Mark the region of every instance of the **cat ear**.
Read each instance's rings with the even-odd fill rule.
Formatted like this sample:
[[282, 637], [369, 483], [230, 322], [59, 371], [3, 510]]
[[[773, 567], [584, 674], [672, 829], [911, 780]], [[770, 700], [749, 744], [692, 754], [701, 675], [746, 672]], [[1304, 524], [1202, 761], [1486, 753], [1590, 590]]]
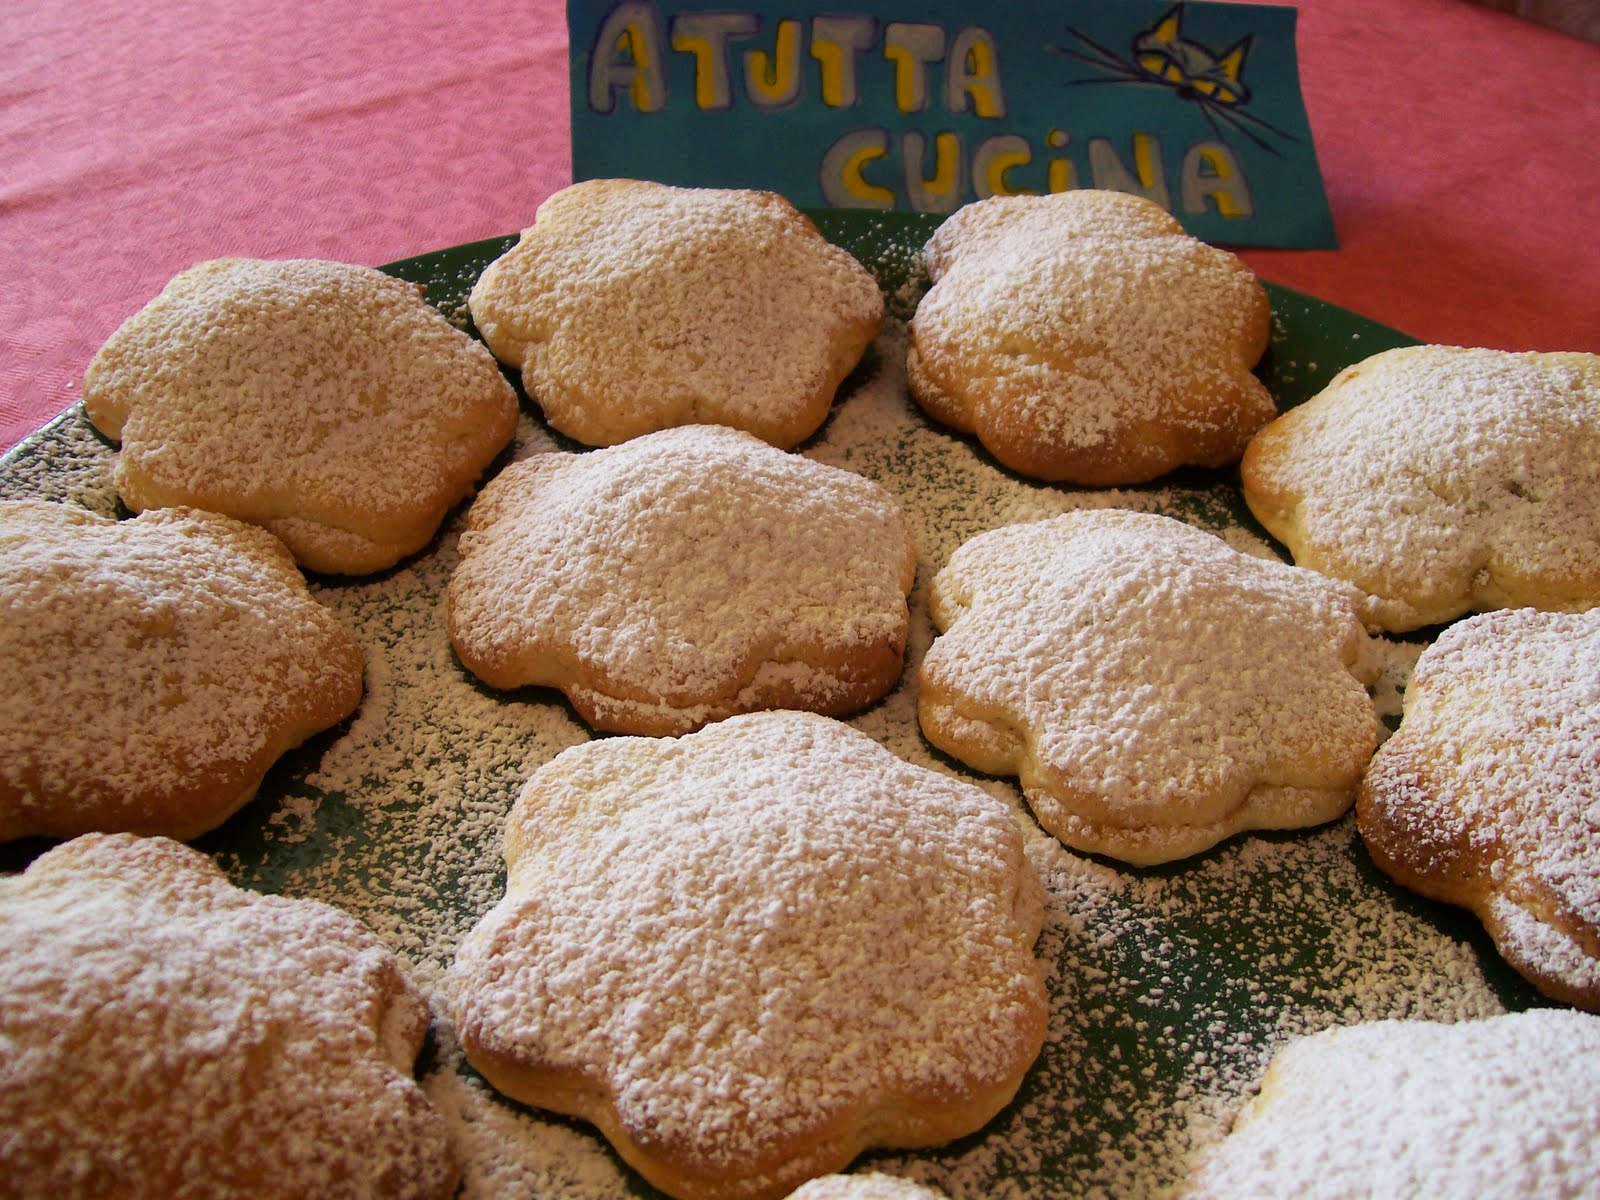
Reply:
[[1244, 62], [1250, 48], [1254, 34], [1248, 34], [1218, 58], [1217, 68], [1222, 75], [1232, 82], [1238, 82], [1241, 76]]
[[1211, 74], [1214, 84], [1207, 94], [1218, 103], [1236, 105], [1246, 103], [1250, 93], [1241, 80], [1243, 66], [1251, 45], [1253, 35], [1247, 35], [1218, 58], [1215, 69]]
[[1182, 3], [1178, 3], [1153, 25], [1139, 34], [1134, 43], [1137, 64], [1147, 73], [1174, 85], [1187, 85], [1190, 81], [1179, 48], [1182, 44], [1181, 31]]
[[1176, 5], [1150, 28], [1145, 35], [1152, 42], [1169, 45], [1180, 41], [1181, 31], [1182, 3]]

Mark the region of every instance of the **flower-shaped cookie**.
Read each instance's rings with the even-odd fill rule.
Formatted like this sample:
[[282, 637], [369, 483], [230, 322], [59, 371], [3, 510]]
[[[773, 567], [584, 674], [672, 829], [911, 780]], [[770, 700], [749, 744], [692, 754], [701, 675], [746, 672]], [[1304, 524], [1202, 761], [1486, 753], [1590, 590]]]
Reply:
[[132, 1200], [301, 1200], [309, 1196], [362, 1200], [445, 1200], [454, 1195], [458, 1166], [442, 1121], [411, 1076], [428, 1027], [430, 1010], [391, 952], [356, 919], [318, 902], [255, 894], [234, 887], [206, 856], [165, 838], [88, 834], [50, 850], [20, 875], [0, 877], [0, 1164], [7, 1195]]
[[189, 839], [220, 824], [250, 800], [268, 769], [287, 750], [352, 714], [363, 695], [363, 653], [354, 636], [314, 597], [282, 542], [255, 526], [195, 509], [161, 509], [121, 522], [67, 506], [34, 501], [0, 502], [0, 660], [8, 664], [9, 682], [0, 692], [0, 841], [27, 836], [66, 837], [93, 830], [128, 831]]
[[977, 1130], [1008, 1103], [1042, 1045], [1047, 1013], [1041, 970], [1031, 950], [1042, 924], [1042, 894], [1013, 812], [972, 784], [905, 763], [864, 735], [826, 717], [787, 712], [736, 716], [680, 739], [611, 738], [569, 748], [533, 775], [507, 818], [507, 896], [466, 936], [451, 972], [457, 1024], [468, 1059], [497, 1089], [523, 1102], [588, 1119], [655, 1187], [694, 1200], [753, 1200], [784, 1196], [807, 1178], [838, 1171], [867, 1146], [932, 1146]]
[[1143, 482], [1185, 465], [1220, 466], [1236, 462], [1252, 434], [1276, 414], [1273, 398], [1250, 372], [1268, 344], [1270, 306], [1263, 287], [1236, 257], [1190, 237], [1154, 202], [1118, 192], [1083, 190], [1048, 195], [995, 197], [966, 206], [935, 231], [924, 252], [932, 284], [911, 321], [906, 373], [912, 395], [933, 418], [976, 437], [1003, 465], [1035, 478], [1097, 486]]
[[1104, 509], [981, 533], [960, 547], [933, 581], [930, 604], [939, 635], [920, 666], [919, 719], [929, 741], [980, 771], [1016, 775], [1041, 824], [1067, 845], [1143, 865], [1191, 855], [1243, 830], [1303, 827], [1333, 819], [1348, 808], [1377, 741], [1378, 719], [1364, 684], [1377, 676], [1355, 589], [1302, 569], [1236, 552], [1219, 538], [1168, 517]]
[[511, 465], [486, 487], [472, 507], [448, 594], [450, 637], [463, 664], [492, 688], [560, 687], [587, 722], [602, 730], [653, 735], [680, 733], [739, 711], [793, 707], [842, 716], [882, 697], [899, 677], [909, 618], [905, 601], [915, 575], [915, 551], [899, 505], [887, 490], [864, 477], [773, 448], [750, 435], [720, 426], [685, 426], [583, 454], [547, 453]]
[[588, 445], [609, 445], [656, 430], [694, 423], [721, 424], [744, 430], [779, 448], [791, 448], [812, 434], [828, 415], [837, 389], [882, 327], [884, 303], [875, 280], [849, 253], [825, 240], [808, 219], [779, 195], [762, 191], [674, 187], [636, 179], [585, 180], [549, 197], [517, 244], [485, 270], [470, 294], [469, 309], [485, 341], [501, 361], [520, 370], [524, 385], [554, 428]]
[[1376, 863], [1397, 881], [1429, 897], [1469, 908], [1482, 920], [1504, 958], [1540, 990], [1559, 1000], [1600, 1012], [1600, 608], [1577, 614], [1518, 609], [1473, 616], [1452, 626], [1421, 654], [1406, 692], [1402, 725], [1373, 758], [1357, 800], [1358, 827]]
[[1246, 501], [1265, 527], [1290, 549], [1297, 563], [1352, 582], [1376, 598], [1374, 613], [1385, 629], [1401, 631], [1444, 622], [1469, 612], [1522, 606], [1571, 610], [1600, 605], [1600, 354], [1516, 352], [1423, 345], [1387, 351], [1343, 370], [1318, 396], [1286, 413], [1256, 435], [1240, 464]]
[[121, 443], [114, 473], [119, 496], [132, 511], [186, 504], [257, 523], [282, 538], [302, 566], [319, 571], [360, 575], [386, 568], [428, 544], [445, 516], [510, 440], [518, 417], [517, 396], [486, 349], [424, 302], [420, 288], [370, 268], [312, 260], [268, 261], [223, 258], [191, 267], [117, 330], [92, 360], [82, 385], [85, 410], [98, 430]]
[[1472, 1197], [1484, 1200], [1589, 1196], [1600, 1173], [1600, 1142], [1593, 1133], [1600, 1112], [1599, 1017], [1569, 1011], [1539, 1009], [1453, 1023], [1418, 1020], [1387, 1020], [1328, 1030], [1294, 1040], [1273, 1057], [1255, 1101], [1239, 1116], [1229, 1136], [1204, 1156], [1177, 1195], [1181, 1200], [1233, 1200], [1238, 1197], [1295, 1197], [1299, 1200], [1347, 1200], [1352, 1197]]

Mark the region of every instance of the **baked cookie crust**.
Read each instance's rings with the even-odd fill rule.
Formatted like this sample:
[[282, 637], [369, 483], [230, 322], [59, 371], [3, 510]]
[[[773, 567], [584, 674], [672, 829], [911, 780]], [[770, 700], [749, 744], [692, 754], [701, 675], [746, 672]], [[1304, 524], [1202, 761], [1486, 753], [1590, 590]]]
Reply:
[[1018, 776], [1026, 798], [1043, 827], [1070, 847], [1145, 866], [1187, 857], [1245, 830], [1298, 828], [1333, 820], [1348, 809], [1377, 740], [1378, 718], [1365, 686], [1377, 673], [1356, 590], [1303, 569], [1235, 551], [1218, 537], [1168, 517], [1117, 510], [1090, 510], [982, 533], [961, 546], [931, 583], [930, 610], [938, 635], [920, 665], [918, 716], [929, 742], [981, 772]]
[[464, 666], [489, 686], [504, 689], [533, 685], [560, 687], [585, 721], [600, 730], [649, 735], [678, 734], [741, 711], [788, 707], [844, 716], [886, 695], [901, 673], [909, 620], [906, 598], [915, 580], [915, 548], [898, 502], [883, 487], [859, 475], [774, 449], [748, 434], [718, 426], [685, 426], [583, 454], [545, 453], [512, 464], [487, 486], [472, 507], [447, 595], [451, 642]]
[[548, 197], [516, 245], [486, 269], [470, 293], [469, 307], [480, 334], [499, 360], [520, 371], [525, 388], [556, 430], [590, 446], [610, 445], [651, 432], [687, 424], [720, 424], [744, 430], [779, 448], [792, 448], [815, 432], [827, 417], [839, 387], [881, 329], [885, 302], [872, 275], [846, 251], [828, 242], [804, 215], [776, 193], [737, 189], [681, 188], [641, 180], [603, 179], [577, 183]]
[[1386, 1020], [1333, 1029], [1295, 1039], [1273, 1057], [1255, 1101], [1237, 1119], [1232, 1133], [1202, 1160], [1177, 1195], [1178, 1200], [1226, 1200], [1248, 1196], [1298, 1197], [1304, 1200], [1340, 1200], [1356, 1196], [1472, 1196], [1492, 1200], [1589, 1195], [1600, 1170], [1600, 1151], [1593, 1130], [1600, 1094], [1593, 1063], [1600, 1048], [1600, 1018], [1583, 1013], [1537, 1009], [1451, 1024], [1419, 1020]]
[[208, 261], [186, 270], [112, 335], [85, 371], [82, 402], [93, 425], [120, 445], [114, 477], [121, 500], [134, 512], [184, 504], [260, 524], [283, 540], [303, 567], [320, 572], [363, 575], [389, 567], [428, 544], [449, 510], [464, 498], [515, 432], [519, 410], [515, 392], [485, 348], [426, 304], [418, 287], [370, 268], [316, 260], [269, 261], [234, 258]]
[[1351, 582], [1374, 597], [1373, 617], [1387, 630], [1404, 631], [1446, 622], [1469, 612], [1521, 607], [1577, 611], [1600, 603], [1600, 354], [1523, 352], [1422, 345], [1387, 351], [1344, 369], [1319, 395], [1279, 417], [1254, 437], [1240, 464], [1245, 500], [1264, 527], [1290, 550], [1296, 563]]
[[1465, 907], [1480, 917], [1504, 959], [1547, 996], [1600, 1013], [1600, 609], [1574, 614], [1517, 609], [1470, 617], [1446, 629], [1420, 656], [1407, 689], [1401, 726], [1376, 754], [1363, 780], [1357, 804], [1357, 826], [1376, 864], [1399, 883], [1430, 898]]
[[1268, 344], [1270, 305], [1263, 287], [1236, 257], [1192, 238], [1154, 202], [1118, 192], [1082, 190], [1043, 196], [994, 197], [961, 208], [934, 233], [923, 252], [931, 285], [910, 324], [906, 371], [911, 394], [932, 418], [978, 439], [1002, 464], [1032, 478], [1094, 487], [1147, 482], [1183, 465], [1218, 467], [1236, 462], [1252, 434], [1276, 414], [1273, 399], [1251, 371]]
[[186, 509], [159, 509], [122, 522], [42, 500], [0, 502], [0, 660], [10, 664], [9, 684], [0, 691], [0, 841], [29, 836], [66, 837], [91, 831], [125, 831], [189, 839], [217, 826], [250, 801], [266, 772], [282, 754], [354, 713], [363, 695], [363, 652], [355, 637], [311, 593], [285, 546], [263, 529], [223, 516]]
[[22, 874], [0, 878], [0, 1164], [8, 1194], [78, 1200], [114, 1196], [128, 1200], [445, 1200], [454, 1195], [460, 1168], [442, 1122], [411, 1075], [431, 1019], [428, 1007], [390, 950], [354, 918], [318, 902], [255, 894], [233, 886], [203, 854], [164, 838], [87, 834], [44, 853]]
[[865, 1148], [937, 1145], [980, 1128], [1009, 1102], [1044, 1041], [1048, 1005], [1033, 947], [1043, 920], [1043, 894], [1013, 812], [974, 785], [908, 764], [849, 726], [814, 714], [783, 712], [736, 716], [679, 739], [610, 738], [567, 749], [533, 775], [507, 818], [507, 895], [464, 939], [450, 976], [456, 1023], [469, 1061], [506, 1096], [590, 1121], [652, 1185], [686, 1200], [772, 1200], [812, 1177], [839, 1171]]

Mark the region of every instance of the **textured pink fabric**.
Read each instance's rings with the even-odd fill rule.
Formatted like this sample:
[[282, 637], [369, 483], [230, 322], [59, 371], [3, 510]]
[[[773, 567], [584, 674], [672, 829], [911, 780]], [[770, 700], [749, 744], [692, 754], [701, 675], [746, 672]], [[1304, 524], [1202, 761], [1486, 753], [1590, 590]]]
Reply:
[[[522, 228], [540, 200], [570, 179], [564, 8], [557, 0], [489, 0], [451, 5], [415, 0], [74, 0], [6, 0], [0, 12], [0, 450], [75, 401], [83, 367], [108, 334], [186, 265], [218, 255], [316, 256], [374, 265]], [[1342, 245], [1337, 252], [1247, 252], [1262, 275], [1432, 340], [1522, 348], [1600, 348], [1600, 47], [1458, 0], [1309, 0], [1300, 7], [1303, 86]]]
[[1242, 256], [1262, 276], [1374, 318], [1425, 341], [1519, 349], [1600, 349], [1600, 46], [1463, 0], [1309, 0], [1300, 5], [1299, 38], [1303, 90], [1341, 246], [1337, 251], [1251, 251]]
[[0, 356], [0, 446], [7, 446], [72, 402], [85, 364], [114, 328], [188, 264], [216, 256], [323, 257], [373, 265], [516, 230], [529, 222], [537, 202], [571, 178], [564, 8], [553, 0], [448, 4], [411, 0], [85, 0], [6, 0], [0, 7]]

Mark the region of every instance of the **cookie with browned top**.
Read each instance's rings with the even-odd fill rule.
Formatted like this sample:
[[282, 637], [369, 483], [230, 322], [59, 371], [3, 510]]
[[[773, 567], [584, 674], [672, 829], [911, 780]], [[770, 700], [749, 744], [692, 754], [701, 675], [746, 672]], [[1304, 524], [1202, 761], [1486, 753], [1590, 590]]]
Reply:
[[1235, 256], [1194, 239], [1167, 213], [1149, 200], [1117, 192], [1085, 190], [1042, 196], [997, 196], [961, 208], [934, 233], [923, 252], [932, 286], [920, 301], [911, 324], [906, 370], [912, 395], [933, 418], [977, 438], [1003, 465], [1034, 478], [1097, 486], [1145, 482], [1183, 465], [1215, 467], [1236, 462], [1252, 434], [1275, 415], [1274, 401], [1251, 371], [1268, 344], [1270, 306], [1263, 287]]
[[331, 573], [362, 574], [384, 569], [429, 543], [443, 519], [512, 437], [518, 416], [517, 396], [486, 349], [424, 302], [420, 288], [373, 269], [316, 260], [264, 261], [233, 258], [204, 262], [177, 275], [157, 297], [122, 324], [95, 356], [84, 376], [83, 404], [96, 429], [120, 443], [114, 476], [121, 500], [134, 512], [182, 504], [228, 514], [261, 525], [283, 539], [303, 567]]
[[921, 661], [918, 714], [923, 732], [934, 745], [983, 772], [1016, 775], [1041, 825], [1071, 847], [1143, 865], [1190, 856], [1244, 830], [1296, 828], [1332, 820], [1348, 808], [1377, 740], [1378, 719], [1364, 685], [1378, 673], [1355, 589], [1287, 564], [1238, 552], [1214, 535], [1164, 516], [1103, 509], [994, 529], [962, 545], [931, 583], [930, 610], [939, 635]]
[[67, 837], [90, 831], [128, 831], [189, 839], [220, 824], [250, 800], [268, 769], [284, 752], [351, 715], [363, 695], [363, 653], [354, 636], [312, 594], [283, 543], [256, 526], [194, 509], [161, 509], [121, 522], [67, 506], [35, 501], [0, 502], [0, 656], [10, 675], [0, 694], [0, 840], [29, 836]]
[[1342, 370], [1319, 395], [1279, 417], [1256, 435], [1240, 463], [1245, 499], [1262, 524], [1292, 552], [1297, 563], [1349, 581], [1375, 597], [1374, 616], [1387, 629], [1401, 631], [1452, 620], [1465, 613], [1520, 606], [1577, 611], [1600, 603], [1600, 354], [1523, 352], [1422, 345], [1386, 351]]
[[458, 1166], [444, 1124], [411, 1076], [430, 1021], [429, 1008], [391, 951], [355, 919], [322, 903], [251, 893], [233, 886], [205, 856], [168, 839], [89, 834], [45, 853], [21, 874], [0, 879], [0, 1185], [5, 1194], [75, 1200], [297, 1200], [445, 1200], [454, 1195]]
[[915, 551], [900, 505], [881, 485], [853, 473], [775, 449], [748, 434], [718, 426], [686, 426], [584, 454], [543, 453], [508, 466], [474, 502], [447, 594], [451, 642], [466, 667], [493, 688], [560, 687], [586, 721], [604, 731], [657, 735], [681, 733], [737, 712], [790, 707], [842, 716], [881, 698], [899, 678], [909, 623], [906, 598], [915, 578]]
[[570, 748], [534, 773], [513, 807], [505, 831], [506, 895], [463, 940], [449, 978], [456, 1024], [468, 1059], [503, 1094], [594, 1123], [629, 1164], [668, 1194], [698, 1200], [763, 1200], [785, 1196], [807, 1178], [838, 1171], [868, 1146], [933, 1146], [977, 1130], [1009, 1102], [1043, 1044], [1048, 1004], [1033, 944], [1041, 929], [1044, 896], [1013, 811], [975, 785], [901, 761], [864, 734], [822, 716], [785, 712], [736, 716], [679, 739], [609, 738]]
[[1463, 906], [1479, 916], [1505, 960], [1544, 993], [1558, 1000], [1600, 1012], [1600, 608], [1577, 614], [1518, 609], [1473, 616], [1453, 625], [1421, 654], [1405, 694], [1401, 726], [1375, 755], [1356, 802], [1358, 827], [1374, 861], [1396, 881], [1431, 898]]
[[588, 445], [611, 445], [655, 430], [709, 422], [742, 429], [781, 449], [793, 447], [817, 430], [830, 411], [837, 389], [881, 329], [884, 304], [875, 280], [848, 252], [826, 241], [807, 218], [776, 193], [737, 189], [683, 188], [638, 180], [608, 179], [579, 182], [547, 198], [517, 244], [485, 270], [470, 293], [470, 311], [483, 338], [501, 361], [521, 371], [524, 386], [555, 429]]

